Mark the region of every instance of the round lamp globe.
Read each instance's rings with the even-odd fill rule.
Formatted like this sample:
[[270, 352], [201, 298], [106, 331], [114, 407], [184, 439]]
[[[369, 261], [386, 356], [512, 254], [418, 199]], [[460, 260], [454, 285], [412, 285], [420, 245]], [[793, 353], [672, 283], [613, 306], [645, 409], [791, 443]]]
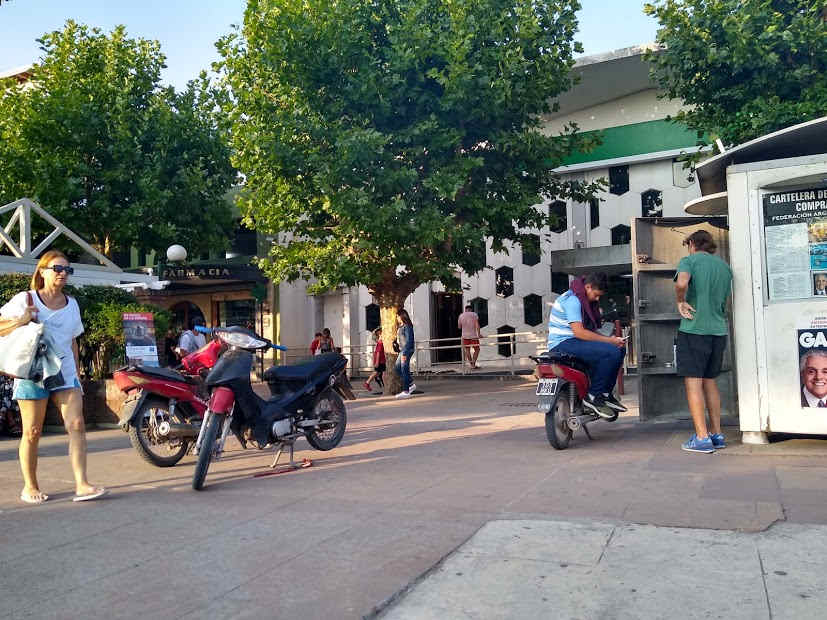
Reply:
[[187, 251], [183, 246], [176, 244], [170, 246], [167, 250], [167, 259], [172, 262], [181, 262], [186, 260], [187, 255]]

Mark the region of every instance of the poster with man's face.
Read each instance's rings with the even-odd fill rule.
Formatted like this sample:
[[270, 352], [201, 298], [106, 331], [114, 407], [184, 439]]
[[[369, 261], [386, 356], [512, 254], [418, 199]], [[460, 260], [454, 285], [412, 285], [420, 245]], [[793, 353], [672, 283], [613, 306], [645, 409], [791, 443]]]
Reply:
[[798, 330], [798, 339], [801, 403], [801, 407], [812, 407], [827, 408], [827, 329], [813, 329]]
[[813, 275], [813, 291], [814, 296], [827, 296], [827, 272], [815, 272]]

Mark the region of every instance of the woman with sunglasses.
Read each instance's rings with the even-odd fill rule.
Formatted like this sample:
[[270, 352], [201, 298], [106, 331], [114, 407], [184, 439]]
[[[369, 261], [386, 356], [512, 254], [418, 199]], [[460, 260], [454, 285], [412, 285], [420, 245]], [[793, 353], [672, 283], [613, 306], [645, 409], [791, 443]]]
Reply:
[[31, 291], [19, 293], [0, 309], [0, 336], [8, 334], [15, 329], [32, 321], [42, 323], [61, 359], [61, 380], [39, 384], [29, 380], [15, 379], [14, 397], [20, 405], [23, 427], [23, 435], [18, 449], [24, 483], [20, 498], [24, 503], [41, 504], [49, 498], [40, 489], [36, 475], [39, 441], [45, 417], [47, 404], [50, 398], [62, 415], [69, 438], [69, 454], [75, 480], [75, 501], [84, 501], [98, 498], [106, 494], [106, 489], [88, 483], [86, 472], [87, 450], [81, 390], [77, 372], [78, 364], [77, 337], [84, 331], [77, 302], [62, 292], [68, 278], [74, 271], [64, 253], [51, 249], [40, 258], [31, 281]]

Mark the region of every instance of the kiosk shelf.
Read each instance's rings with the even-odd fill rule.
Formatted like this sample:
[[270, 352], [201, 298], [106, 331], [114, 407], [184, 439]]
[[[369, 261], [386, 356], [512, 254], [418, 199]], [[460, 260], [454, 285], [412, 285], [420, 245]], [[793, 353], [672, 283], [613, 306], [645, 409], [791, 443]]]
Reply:
[[679, 314], [675, 313], [658, 313], [660, 314], [639, 315], [637, 320], [644, 321], [679, 321], [683, 318]]
[[637, 271], [647, 271], [656, 272], [660, 271], [665, 272], [674, 272], [677, 268], [677, 263], [637, 263]]
[[638, 368], [638, 373], [642, 375], [664, 375], [675, 374], [676, 370], [674, 366], [667, 367], [662, 365], [658, 366], [644, 366]]

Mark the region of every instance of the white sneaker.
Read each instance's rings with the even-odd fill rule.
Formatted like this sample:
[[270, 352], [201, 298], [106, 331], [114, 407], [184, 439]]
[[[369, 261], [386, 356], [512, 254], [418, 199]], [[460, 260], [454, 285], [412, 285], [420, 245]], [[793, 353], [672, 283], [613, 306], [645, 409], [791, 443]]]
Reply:
[[412, 394], [417, 388], [416, 384], [415, 383], [411, 383], [410, 388], [409, 386], [408, 392]]
[[395, 398], [398, 399], [404, 399], [412, 397], [410, 393], [405, 391], [402, 391], [396, 395]]

